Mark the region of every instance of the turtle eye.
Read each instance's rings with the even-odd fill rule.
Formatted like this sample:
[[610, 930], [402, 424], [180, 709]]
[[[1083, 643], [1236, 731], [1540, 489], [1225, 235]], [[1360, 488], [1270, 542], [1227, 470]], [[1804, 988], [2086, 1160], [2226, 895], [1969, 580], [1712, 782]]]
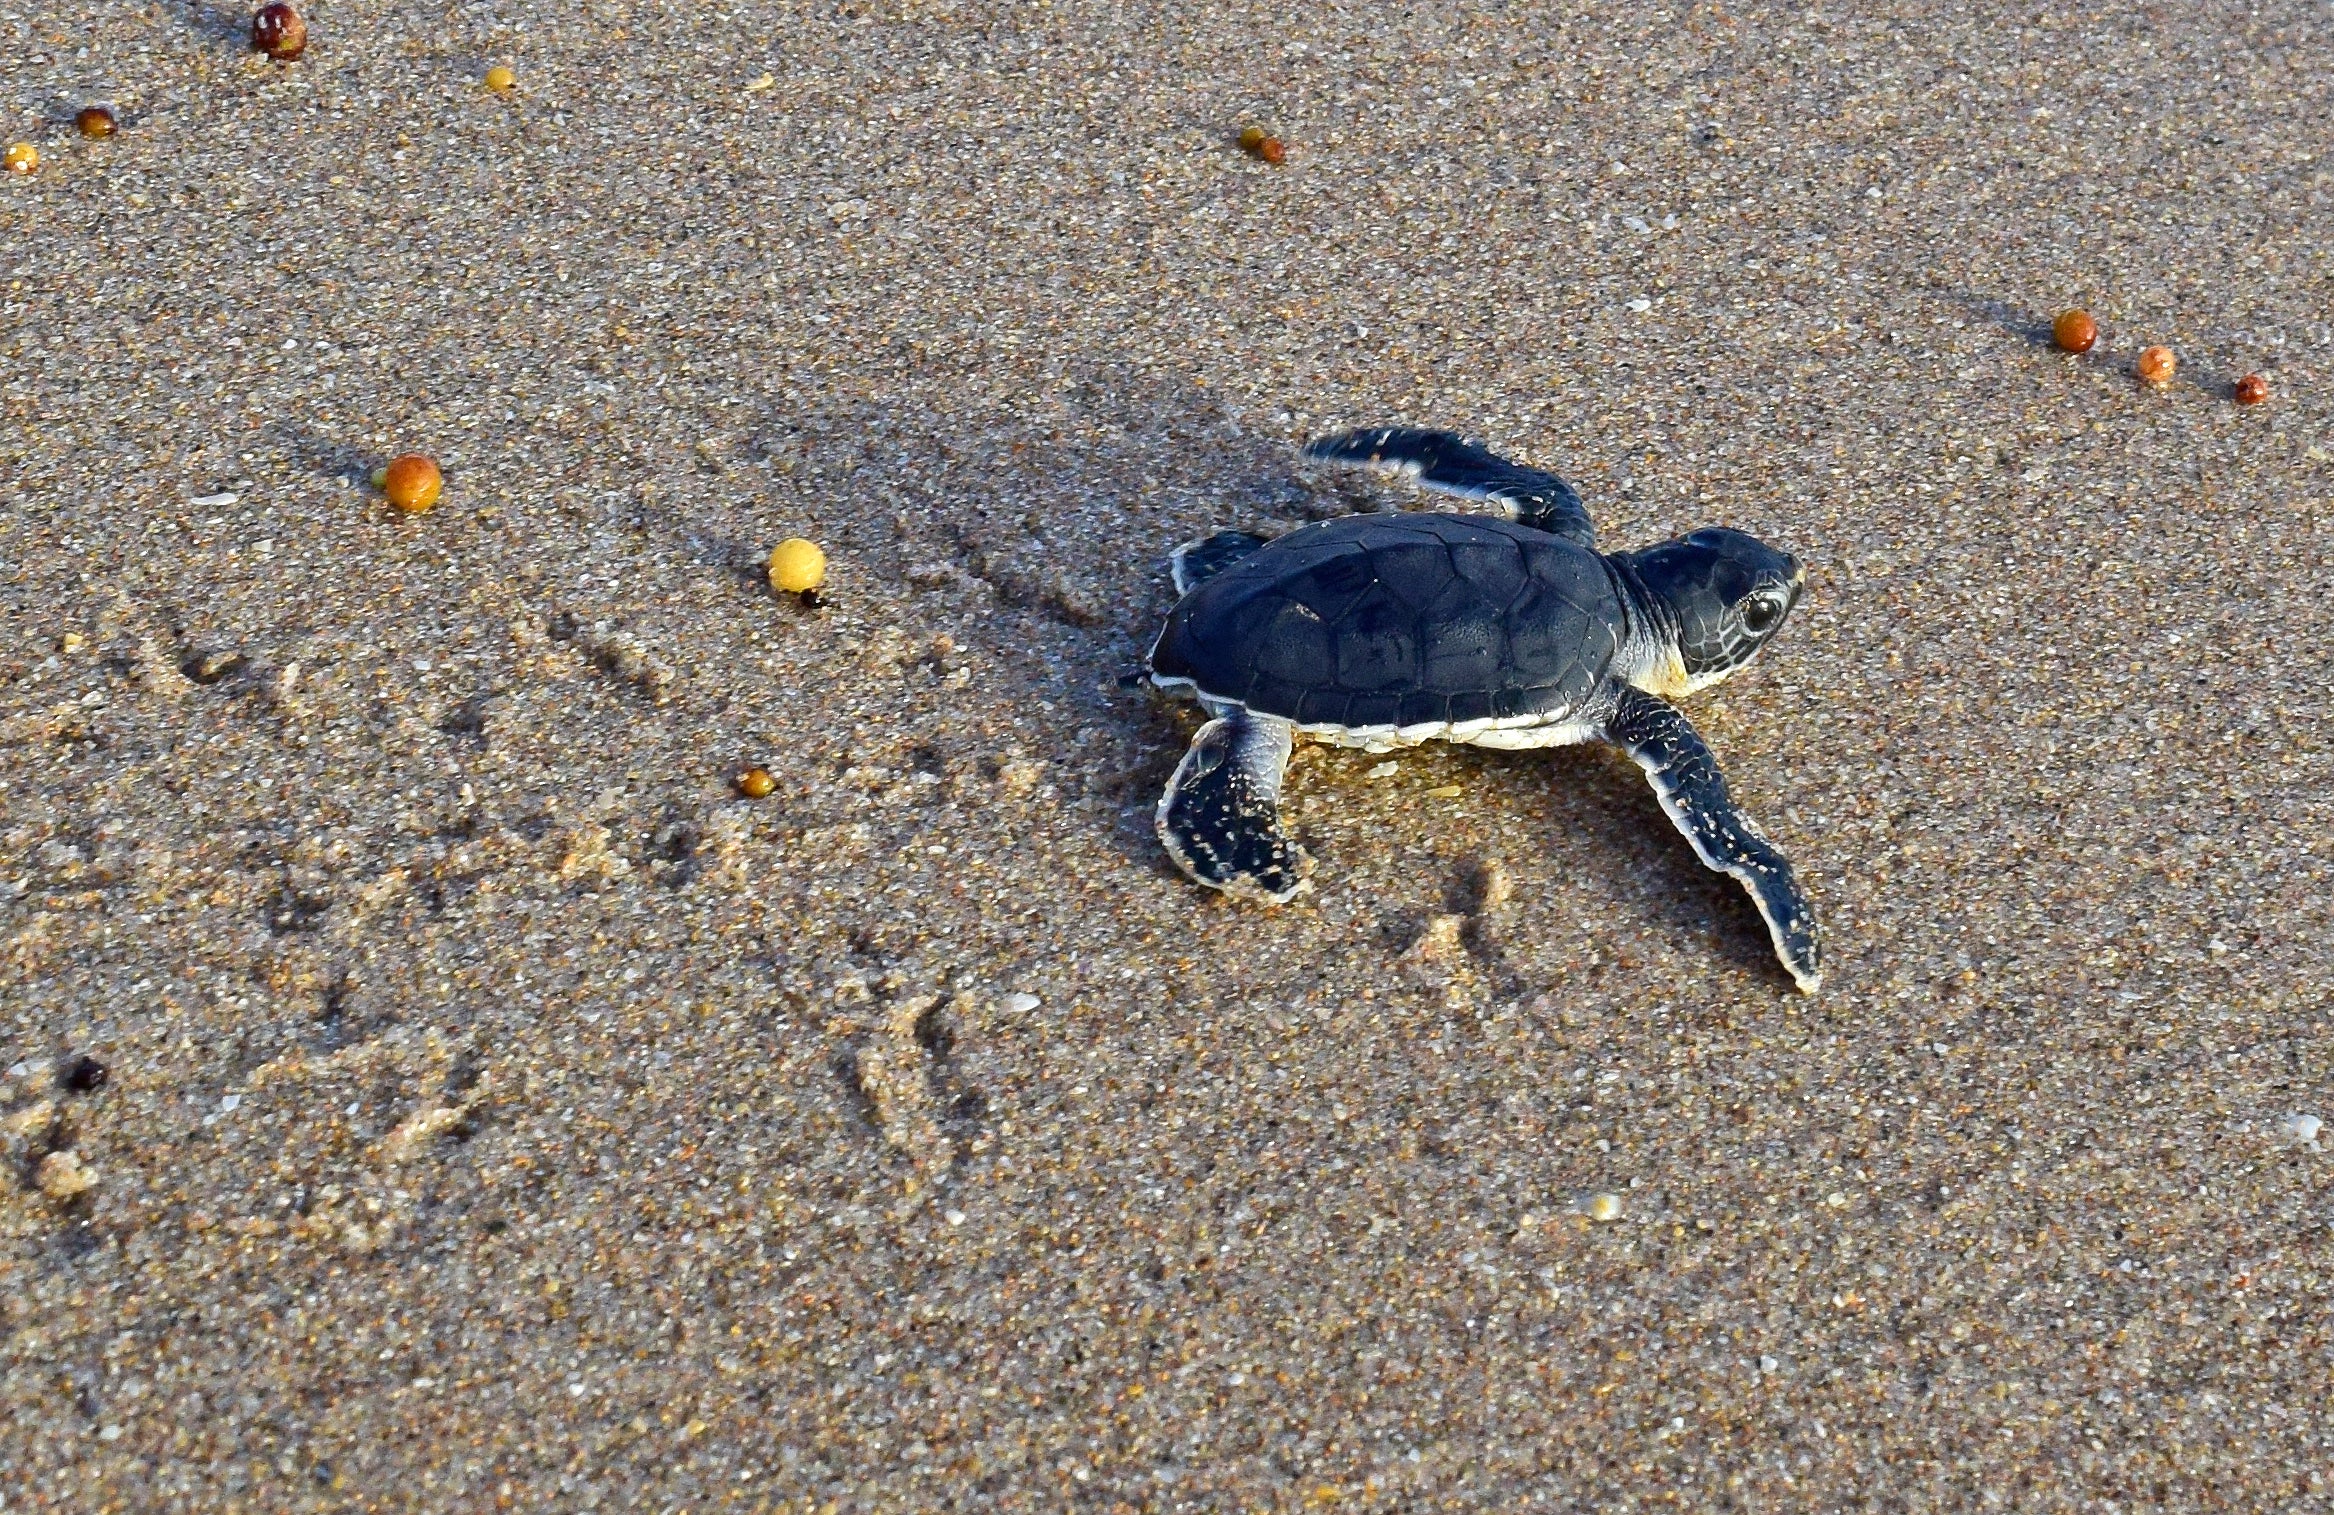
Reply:
[[1752, 635], [1763, 635], [1772, 630], [1783, 617], [1786, 607], [1783, 601], [1771, 595], [1762, 593], [1747, 600], [1741, 612], [1742, 624]]

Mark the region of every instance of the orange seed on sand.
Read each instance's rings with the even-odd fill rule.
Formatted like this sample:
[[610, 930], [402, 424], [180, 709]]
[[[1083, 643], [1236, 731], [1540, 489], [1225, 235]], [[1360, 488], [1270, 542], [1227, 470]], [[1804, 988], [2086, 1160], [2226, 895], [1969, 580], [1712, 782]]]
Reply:
[[28, 175], [36, 171], [39, 164], [39, 154], [37, 148], [29, 142], [19, 142], [9, 145], [0, 156], [0, 163], [10, 173]]
[[109, 138], [117, 132], [117, 121], [112, 111], [105, 106], [93, 104], [82, 108], [76, 115], [76, 126], [84, 137], [94, 139]]
[[2089, 351], [2095, 344], [2098, 333], [2096, 323], [2087, 312], [2075, 308], [2060, 314], [2054, 323], [2053, 334], [2056, 345], [2068, 353], [2079, 354]]
[[2139, 357], [2136, 369], [2137, 375], [2142, 382], [2158, 387], [2169, 384], [2177, 368], [2177, 358], [2170, 348], [2160, 345], [2147, 348]]
[[487, 89], [498, 94], [507, 93], [515, 87], [515, 72], [506, 65], [497, 65], [488, 69], [484, 77], [484, 84]]
[[775, 778], [765, 769], [756, 767], [744, 771], [735, 778], [735, 786], [740, 794], [749, 799], [763, 799], [775, 790]]
[[1251, 125], [1243, 129], [1238, 140], [1243, 150], [1265, 162], [1275, 164], [1283, 162], [1286, 155], [1286, 145], [1279, 139], [1269, 134], [1260, 126]]
[[2265, 378], [2258, 374], [2248, 374], [2237, 381], [2234, 391], [2234, 399], [2241, 405], [2254, 405], [2262, 403], [2268, 398], [2269, 387]]
[[380, 475], [379, 486], [392, 505], [405, 513], [425, 513], [438, 502], [443, 488], [443, 478], [439, 466], [427, 456], [407, 453], [392, 460]]

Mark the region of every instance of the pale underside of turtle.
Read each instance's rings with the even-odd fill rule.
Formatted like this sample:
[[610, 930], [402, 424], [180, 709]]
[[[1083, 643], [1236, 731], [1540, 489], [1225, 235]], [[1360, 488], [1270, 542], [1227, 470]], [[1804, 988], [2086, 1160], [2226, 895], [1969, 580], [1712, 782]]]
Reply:
[[1157, 830], [1173, 862], [1196, 881], [1238, 896], [1282, 903], [1310, 887], [1311, 859], [1279, 821], [1283, 771], [1298, 737], [1380, 752], [1436, 739], [1511, 750], [1604, 741], [1624, 749], [1648, 775], [1664, 810], [1706, 865], [1739, 879], [1763, 916], [1780, 961], [1804, 993], [1821, 983], [1820, 933], [1788, 860], [1734, 803], [1712, 752], [1671, 700], [1717, 681], [1746, 663], [1783, 623], [1803, 584], [1797, 560], [1742, 534], [1716, 528], [1637, 552], [1602, 554], [1579, 496], [1557, 475], [1511, 463], [1445, 432], [1373, 428], [1311, 442], [1306, 457], [1406, 474], [1431, 491], [1485, 503], [1501, 514], [1402, 513], [1344, 517], [1303, 527], [1272, 540], [1232, 530], [1184, 545], [1172, 557], [1179, 599], [1148, 658], [1154, 684], [1197, 700], [1209, 713], [1157, 806]]

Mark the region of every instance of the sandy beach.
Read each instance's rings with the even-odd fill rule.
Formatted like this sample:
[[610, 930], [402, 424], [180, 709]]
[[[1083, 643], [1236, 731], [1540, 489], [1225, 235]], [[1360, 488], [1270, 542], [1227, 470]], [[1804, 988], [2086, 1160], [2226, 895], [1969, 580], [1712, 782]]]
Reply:
[[[2334, 764], [2327, 738], [2334, 472], [2334, 13], [2321, 3], [1970, 10], [1959, 5], [1278, 7], [882, 0], [813, 5], [314, 0], [299, 62], [253, 54], [240, 7], [0, 3], [0, 138], [39, 150], [0, 194], [0, 1511], [2306, 1511], [2334, 1494]], [[1318, 863], [1311, 894], [1270, 909], [1207, 894], [1168, 864], [1151, 813], [1198, 720], [1134, 677], [1172, 598], [1166, 554], [1193, 535], [1424, 504], [1410, 488], [1300, 464], [1307, 437], [1373, 422], [1446, 426], [1573, 480], [1614, 547], [1724, 523], [1799, 555], [1807, 598], [1754, 667], [1687, 703], [1746, 808], [1796, 861], [1828, 935], [1823, 992], [1796, 995], [1741, 889], [1699, 865], [1620, 753], [1298, 749], [1285, 814]], [[434, 511], [393, 511], [368, 476], [404, 451], [444, 467]], [[772, 592], [766, 556], [801, 535], [829, 557], [820, 605]], [[2082, 306], [2103, 334], [2080, 358], [2051, 347], [2052, 316]], [[2134, 378], [2150, 344], [2180, 356], [2168, 387]], [[1288, 144], [1276, 165], [1237, 145], [1251, 124]]]

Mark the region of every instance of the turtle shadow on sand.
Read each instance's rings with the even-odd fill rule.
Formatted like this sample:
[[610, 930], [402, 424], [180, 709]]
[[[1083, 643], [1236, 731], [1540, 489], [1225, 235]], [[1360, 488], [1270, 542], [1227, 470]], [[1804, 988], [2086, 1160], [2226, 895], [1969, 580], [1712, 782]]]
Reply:
[[[1407, 907], [1411, 917], [1464, 906], [1485, 864], [1499, 862], [1513, 879], [1494, 953], [1500, 973], [1531, 989], [1551, 987], [1530, 966], [1535, 957], [1592, 951], [1613, 962], [1617, 936], [1652, 930], [1681, 942], [1708, 941], [1713, 955], [1779, 992], [1769, 938], [1757, 912], [1736, 881], [1703, 867], [1668, 819], [1644, 777], [1626, 756], [1596, 744], [1514, 753], [1440, 744], [1395, 755], [1407, 763], [1433, 761], [1436, 779], [1461, 785], [1473, 811], [1463, 825], [1478, 841], [1465, 849], [1466, 864], [1419, 841], [1397, 849], [1388, 878], [1374, 881], [1358, 859], [1339, 859], [1335, 838], [1301, 835], [1315, 853], [1315, 896], [1406, 885], [1413, 898], [1380, 900], [1385, 908]], [[1364, 776], [1380, 756], [1354, 752], [1307, 764], [1290, 797], [1318, 809], [1329, 789], [1350, 789], [1352, 802], [1379, 812], [1375, 829], [1392, 836], [1415, 824], [1424, 782], [1391, 791]]]
[[1665, 924], [1674, 939], [1687, 940], [1707, 932], [1717, 956], [1781, 992], [1789, 982], [1775, 979], [1773, 947], [1760, 915], [1737, 881], [1703, 866], [1677, 832], [1641, 772], [1624, 755], [1598, 744], [1533, 753], [1480, 755], [1488, 779], [1522, 791], [1537, 783], [1557, 816], [1541, 833], [1579, 855], [1579, 873], [1601, 872], [1607, 890], [1622, 895], [1621, 909], [1647, 924]]
[[[1291, 773], [1287, 798], [1295, 833], [1315, 862], [1305, 906], [1340, 905], [1385, 918], [1388, 953], [1397, 954], [1416, 936], [1418, 924], [1480, 897], [1480, 869], [1496, 861], [1515, 878], [1504, 921], [1487, 955], [1498, 974], [1524, 988], [1547, 988], [1530, 964], [1544, 952], [1591, 951], [1614, 961], [1613, 936], [1579, 921], [1600, 915], [1615, 928], [1656, 929], [1678, 941], [1706, 941], [1713, 956], [1776, 989], [1770, 940], [1755, 908], [1734, 880], [1703, 867], [1668, 819], [1644, 777], [1625, 755], [1596, 744], [1512, 753], [1441, 743], [1382, 754], [1310, 743]], [[1138, 759], [1111, 780], [1120, 811], [1110, 839], [1131, 868], [1162, 886], [1207, 895], [1179, 872], [1159, 842], [1154, 821], [1157, 800], [1205, 715], [1145, 686], [1114, 703]], [[1420, 839], [1397, 845], [1383, 868], [1354, 853], [1353, 839], [1365, 831], [1396, 838], [1417, 827], [1420, 807], [1442, 802], [1424, 790], [1456, 782], [1473, 804], [1464, 828], [1481, 839], [1459, 858]], [[1432, 764], [1431, 774], [1389, 784], [1368, 777], [1369, 769], [1391, 759], [1413, 770]], [[1332, 828], [1321, 824], [1324, 806], [1352, 807], [1356, 825]], [[1226, 907], [1267, 923], [1275, 906], [1226, 900]]]

